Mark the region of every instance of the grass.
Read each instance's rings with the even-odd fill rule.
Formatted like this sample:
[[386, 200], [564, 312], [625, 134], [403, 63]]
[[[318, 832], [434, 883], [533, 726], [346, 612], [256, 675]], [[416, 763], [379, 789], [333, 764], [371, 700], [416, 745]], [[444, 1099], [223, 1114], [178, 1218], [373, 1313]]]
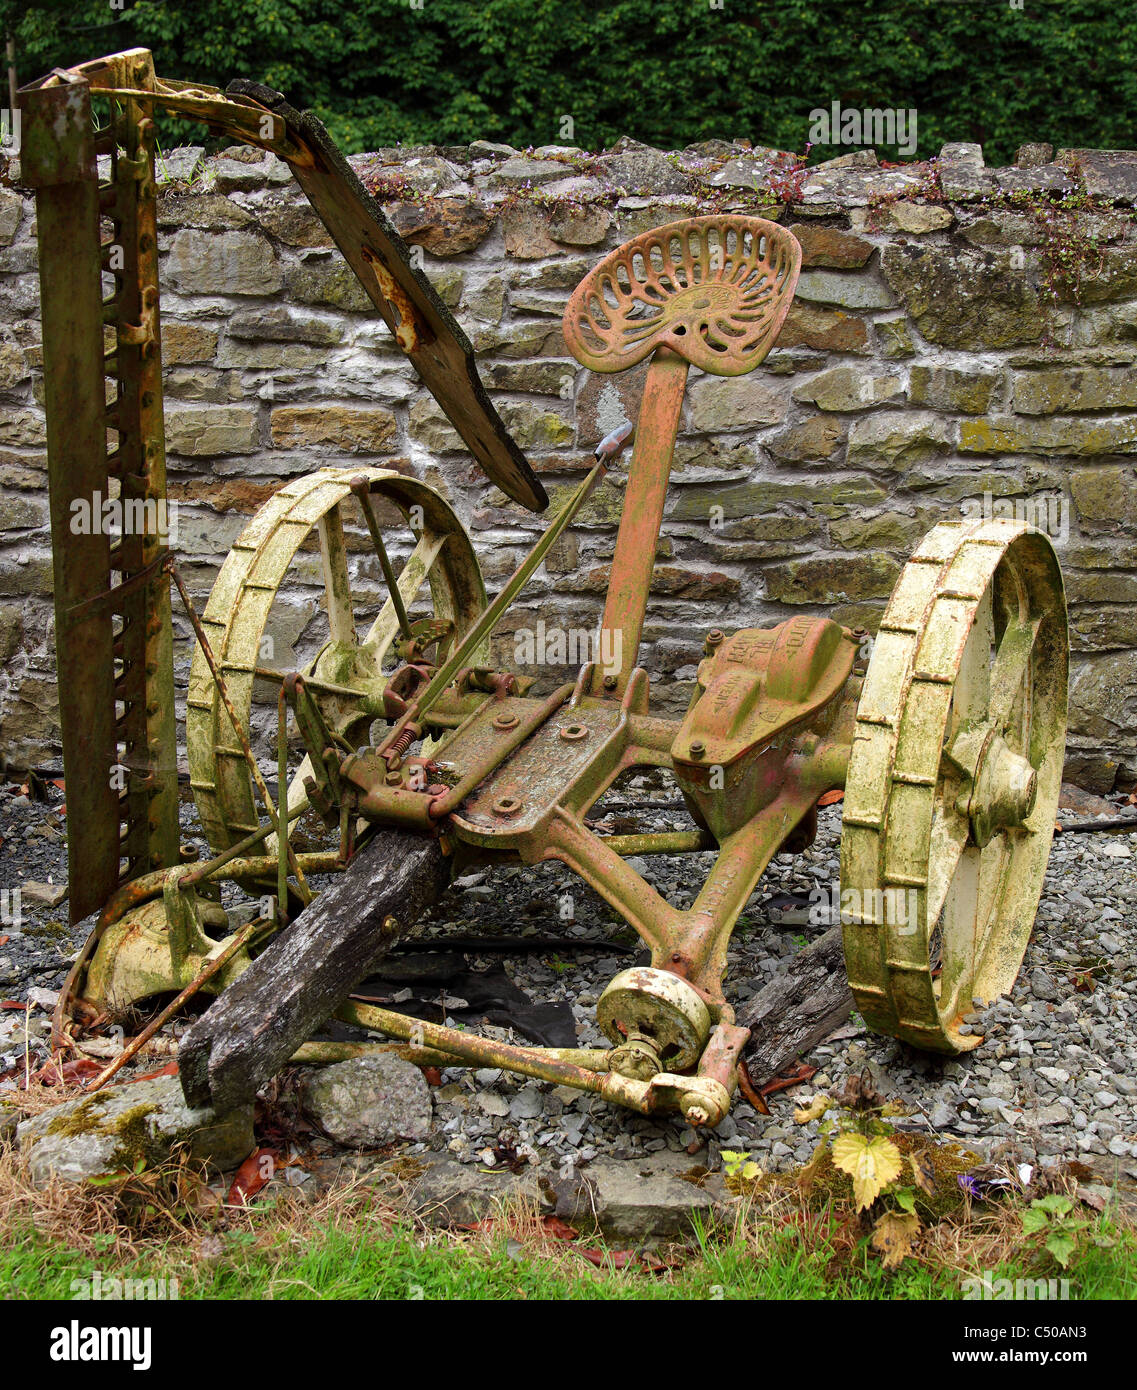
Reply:
[[787, 1189], [753, 1195], [727, 1231], [697, 1231], [689, 1245], [663, 1247], [647, 1257], [651, 1267], [584, 1234], [573, 1242], [558, 1238], [532, 1209], [513, 1205], [471, 1231], [435, 1231], [408, 1216], [395, 1180], [374, 1184], [361, 1178], [308, 1201], [290, 1188], [244, 1209], [201, 1205], [184, 1172], [163, 1185], [154, 1174], [110, 1187], [84, 1189], [59, 1185], [36, 1194], [9, 1153], [0, 1157], [0, 1298], [70, 1300], [76, 1279], [177, 1279], [180, 1299], [275, 1299], [678, 1300], [715, 1299], [876, 1300], [959, 1300], [964, 1278], [990, 1271], [994, 1278], [1067, 1277], [1075, 1300], [1137, 1298], [1137, 1235], [1131, 1225], [1104, 1215], [1094, 1219], [1066, 1272], [1021, 1239], [1021, 1205], [1003, 1201], [976, 1208], [966, 1221], [942, 1222], [928, 1230], [918, 1255], [889, 1273], [869, 1249], [865, 1227], [839, 1205], [813, 1212], [802, 1207]]
[[[910, 1262], [891, 1275], [864, 1249], [835, 1276], [825, 1245], [803, 1248], [793, 1230], [764, 1241], [760, 1253], [742, 1231], [724, 1243], [703, 1244], [679, 1269], [659, 1275], [633, 1270], [594, 1268], [570, 1250], [549, 1254], [503, 1233], [471, 1237], [424, 1237], [410, 1227], [388, 1229], [365, 1221], [347, 1228], [328, 1226], [314, 1230], [304, 1242], [229, 1237], [215, 1261], [189, 1263], [172, 1251], [154, 1250], [124, 1262], [110, 1250], [103, 1256], [84, 1255], [24, 1227], [0, 1255], [0, 1286], [6, 1299], [70, 1299], [74, 1281], [93, 1277], [178, 1278], [180, 1299], [305, 1299], [630, 1300], [783, 1299], [806, 1300], [948, 1300], [961, 1298], [962, 1276], [948, 1266]], [[1137, 1246], [1130, 1240], [1120, 1249], [1089, 1248], [1067, 1273], [1074, 1298], [1132, 1300], [1137, 1293]], [[1040, 1277], [1038, 1269], [1008, 1261], [993, 1268], [994, 1278]]]

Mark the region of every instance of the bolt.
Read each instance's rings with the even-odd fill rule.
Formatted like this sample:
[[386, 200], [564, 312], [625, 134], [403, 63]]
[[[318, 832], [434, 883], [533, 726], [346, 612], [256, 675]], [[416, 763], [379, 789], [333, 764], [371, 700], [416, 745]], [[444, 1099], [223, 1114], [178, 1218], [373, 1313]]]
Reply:
[[688, 1107], [685, 1113], [685, 1117], [690, 1125], [696, 1128], [707, 1124], [710, 1117], [706, 1108], [701, 1105], [696, 1104]]
[[506, 731], [517, 727], [520, 721], [517, 715], [509, 713], [504, 713], [497, 716], [493, 721], [493, 727], [500, 731]]
[[719, 628], [714, 628], [709, 631], [706, 636], [706, 642], [709, 647], [714, 648], [720, 645], [724, 640], [724, 633]]
[[384, 781], [387, 786], [396, 787], [402, 785], [402, 775], [400, 771], [395, 769], [389, 769], [385, 775]]
[[702, 758], [706, 751], [704, 742], [701, 740], [692, 740], [689, 747], [690, 756], [694, 758]]
[[603, 679], [603, 688], [607, 690], [612, 690], [616, 689], [618, 682], [618, 678], [614, 675], [606, 675]]

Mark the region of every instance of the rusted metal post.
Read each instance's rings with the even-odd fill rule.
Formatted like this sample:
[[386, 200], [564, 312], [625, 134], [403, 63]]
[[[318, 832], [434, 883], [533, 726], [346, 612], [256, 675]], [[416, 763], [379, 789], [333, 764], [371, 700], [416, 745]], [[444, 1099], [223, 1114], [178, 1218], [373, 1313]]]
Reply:
[[[104, 269], [113, 276], [114, 290], [103, 306], [104, 320], [114, 326], [115, 341], [106, 369], [118, 392], [108, 411], [108, 423], [116, 433], [117, 445], [109, 459], [112, 473], [119, 480], [122, 536], [110, 557], [125, 582], [145, 572], [146, 579], [125, 592], [121, 605], [120, 662], [115, 693], [123, 708], [118, 731], [126, 777], [126, 851], [129, 875], [179, 863], [176, 727], [173, 692], [173, 641], [168, 577], [157, 568], [167, 549], [168, 538], [159, 302], [154, 121], [138, 102], [112, 103], [112, 181], [109, 190], [112, 239], [103, 246]], [[115, 59], [122, 83], [146, 92], [155, 86], [153, 60], [148, 52], [135, 50]]]
[[351, 490], [360, 505], [381, 569], [391, 602], [394, 608], [403, 637], [409, 641], [413, 637], [407, 613], [376, 517], [369, 490], [369, 481], [364, 475], [352, 479]]
[[626, 1079], [594, 1068], [606, 1062], [610, 1054], [598, 1051], [588, 1067], [564, 1060], [543, 1049], [532, 1049], [501, 1043], [416, 1019], [376, 1006], [349, 1001], [338, 1009], [336, 1016], [344, 1021], [385, 1033], [389, 1036], [419, 1046], [425, 1045], [476, 1065], [502, 1067], [518, 1073], [600, 1094], [607, 1094], [610, 1084], [621, 1091], [620, 1102], [647, 1113], [642, 1087], [638, 1105], [631, 1097], [632, 1088], [624, 1083]]
[[75, 80], [22, 92], [22, 177], [36, 189], [50, 511], [53, 536], [68, 538], [55, 546], [54, 573], [56, 640], [64, 762], [69, 808], [69, 909], [72, 923], [100, 907], [119, 884], [119, 796], [112, 780], [116, 751], [113, 625], [111, 607], [100, 597], [109, 586], [110, 540], [100, 527], [74, 528], [73, 520], [107, 490], [107, 474], [98, 180], [89, 91], [86, 82]]
[[606, 472], [606, 461], [598, 461], [543, 534], [491, 604], [482, 613], [473, 627], [435, 674], [421, 694], [414, 699], [375, 751], [381, 754], [393, 746], [405, 729], [427, 712], [469, 659], [471, 655], [492, 632], [507, 608], [522, 590], [560, 534], [574, 519]]
[[619, 669], [605, 672], [598, 667], [593, 676], [591, 695], [621, 699], [636, 663], [668, 487], [673, 452], [690, 364], [668, 348], [660, 348], [649, 366], [633, 451], [601, 630], [613, 634]]

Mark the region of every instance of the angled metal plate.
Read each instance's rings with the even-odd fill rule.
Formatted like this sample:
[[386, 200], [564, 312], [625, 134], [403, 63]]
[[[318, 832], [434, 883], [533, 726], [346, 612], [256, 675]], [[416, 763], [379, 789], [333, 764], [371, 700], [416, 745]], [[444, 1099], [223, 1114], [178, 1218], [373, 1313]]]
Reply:
[[547, 494], [495, 410], [476, 371], [474, 352], [467, 338], [422, 272], [412, 265], [407, 247], [384, 215], [380, 204], [368, 193], [319, 120], [310, 112], [297, 112], [278, 91], [239, 79], [227, 87], [228, 96], [258, 101], [287, 124], [290, 141], [299, 152], [285, 155], [297, 180], [404, 351], [484, 472], [511, 498], [535, 512], [547, 507]]

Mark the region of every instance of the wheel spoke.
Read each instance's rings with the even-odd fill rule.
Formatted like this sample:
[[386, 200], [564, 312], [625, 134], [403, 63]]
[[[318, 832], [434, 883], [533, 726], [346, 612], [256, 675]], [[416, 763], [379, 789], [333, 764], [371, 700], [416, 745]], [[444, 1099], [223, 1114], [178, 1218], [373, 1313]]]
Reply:
[[[944, 908], [946, 898], [968, 838], [969, 830], [968, 818], [957, 813], [952, 802], [946, 796], [937, 804], [933, 817], [929, 847], [926, 921], [929, 938]], [[948, 784], [953, 796], [955, 784]]]
[[1021, 698], [1025, 693], [1029, 704], [1029, 689], [1026, 689], [1031, 669], [1031, 662], [1040, 624], [1040, 618], [1010, 623], [1002, 636], [992, 669], [990, 719], [997, 731], [1005, 730]]
[[358, 640], [355, 625], [343, 529], [341, 508], [337, 505], [328, 510], [317, 522], [331, 640], [338, 644], [357, 645]]
[[[289, 781], [287, 797], [287, 803], [289, 814], [303, 804], [307, 804], [307, 795], [304, 788], [304, 779], [314, 774], [310, 755], [305, 754], [297, 771]], [[265, 842], [264, 854], [271, 855], [276, 853], [277, 839], [276, 834], [270, 834]]]
[[[396, 585], [408, 610], [427, 579], [436, 558], [448, 538], [446, 534], [424, 533], [404, 565]], [[391, 645], [399, 630], [399, 621], [392, 599], [388, 597], [364, 639], [362, 652], [378, 671]]]
[[989, 587], [976, 610], [971, 630], [965, 644], [956, 681], [953, 702], [957, 729], [982, 717], [988, 709], [991, 695], [991, 651], [994, 639], [993, 603]]
[[943, 967], [941, 979], [940, 1006], [942, 1015], [948, 1019], [969, 1008], [976, 980], [981, 973], [992, 930], [998, 919], [998, 899], [1008, 858], [1005, 836], [998, 835], [982, 849], [972, 845], [964, 851], [945, 902], [943, 926]]

